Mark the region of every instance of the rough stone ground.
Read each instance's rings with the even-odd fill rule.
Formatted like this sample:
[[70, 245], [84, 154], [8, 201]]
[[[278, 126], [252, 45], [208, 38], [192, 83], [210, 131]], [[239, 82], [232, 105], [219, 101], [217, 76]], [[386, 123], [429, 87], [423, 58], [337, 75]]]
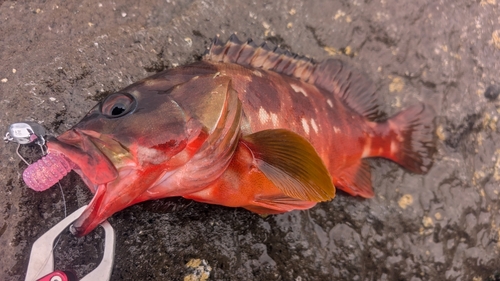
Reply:
[[[261, 218], [244, 210], [194, 203], [177, 212], [165, 213], [171, 206], [168, 200], [134, 206], [117, 214], [109, 220], [117, 231], [117, 251], [112, 280], [185, 280], [185, 276], [202, 280], [208, 271], [213, 280], [499, 280], [500, 215], [499, 206], [500, 157], [498, 120], [500, 103], [496, 98], [500, 90], [500, 12], [497, 0], [427, 0], [405, 1], [392, 0], [240, 1], [213, 0], [77, 1], [0, 1], [0, 128], [5, 131], [10, 123], [31, 120], [41, 123], [53, 134], [59, 134], [72, 126], [103, 96], [160, 70], [199, 59], [213, 36], [219, 33], [224, 39], [236, 31], [241, 38], [266, 39], [294, 52], [320, 59], [335, 56], [344, 58], [361, 68], [374, 80], [385, 103], [385, 111], [390, 115], [419, 100], [432, 104], [438, 112], [438, 151], [434, 167], [427, 176], [414, 175], [387, 161], [372, 160], [375, 199], [363, 200], [340, 194], [331, 202], [320, 204], [311, 210]], [[35, 239], [63, 218], [63, 201], [58, 187], [40, 194], [27, 189], [19, 176], [26, 166], [15, 154], [15, 144], [1, 144], [0, 152], [0, 280], [20, 280], [24, 278], [31, 245]], [[81, 276], [96, 266], [102, 251], [102, 232], [97, 231], [79, 240], [65, 234], [56, 248], [58, 268], [73, 268]], [[91, 195], [75, 173], [61, 181], [70, 213], [89, 201]], [[20, 151], [32, 161], [40, 153], [35, 146]]]

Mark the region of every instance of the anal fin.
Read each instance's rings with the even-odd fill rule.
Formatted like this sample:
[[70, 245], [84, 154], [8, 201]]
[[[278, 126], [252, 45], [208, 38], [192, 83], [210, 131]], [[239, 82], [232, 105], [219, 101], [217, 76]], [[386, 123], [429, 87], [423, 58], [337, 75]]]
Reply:
[[311, 208], [316, 204], [316, 202], [306, 201], [286, 196], [269, 196], [256, 198], [252, 205], [244, 206], [244, 208], [253, 212], [260, 214], [277, 214], [286, 212], [294, 210], [303, 210]]
[[360, 162], [342, 170], [340, 174], [334, 178], [334, 182], [337, 187], [342, 190], [354, 196], [360, 196], [366, 198], [370, 198], [374, 196], [374, 194], [371, 182], [371, 168], [367, 160], [360, 159]]

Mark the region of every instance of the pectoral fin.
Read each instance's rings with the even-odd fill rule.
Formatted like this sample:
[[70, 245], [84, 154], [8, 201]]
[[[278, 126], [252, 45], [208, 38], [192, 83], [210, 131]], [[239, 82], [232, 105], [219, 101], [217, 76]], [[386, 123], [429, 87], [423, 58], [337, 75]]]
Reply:
[[274, 184], [286, 195], [301, 200], [319, 202], [332, 199], [335, 195], [335, 188], [329, 173], [321, 159], [310, 143], [305, 139], [296, 133], [282, 129], [276, 129], [272, 130], [265, 130], [243, 137], [243, 141], [253, 153], [254, 161], [254, 165]]

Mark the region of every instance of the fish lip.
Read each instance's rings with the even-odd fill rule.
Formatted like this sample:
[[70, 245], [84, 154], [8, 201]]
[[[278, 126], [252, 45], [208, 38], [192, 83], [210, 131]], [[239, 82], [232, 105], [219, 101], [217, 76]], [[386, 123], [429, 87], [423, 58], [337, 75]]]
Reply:
[[58, 137], [49, 137], [47, 141], [48, 151], [52, 153], [55, 152], [62, 154], [67, 158], [74, 163], [76, 167], [74, 169], [94, 193], [98, 184], [105, 184], [116, 179], [118, 176], [118, 172], [115, 166], [112, 162], [96, 145], [92, 139], [92, 138], [96, 137], [77, 129], [70, 129]]

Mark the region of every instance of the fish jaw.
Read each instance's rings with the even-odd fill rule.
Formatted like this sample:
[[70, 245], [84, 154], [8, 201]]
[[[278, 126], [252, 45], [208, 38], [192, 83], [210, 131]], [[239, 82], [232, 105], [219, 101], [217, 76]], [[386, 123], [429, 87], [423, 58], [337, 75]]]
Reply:
[[57, 138], [49, 138], [47, 144], [49, 153], [54, 153], [54, 152], [62, 154], [77, 166], [74, 169], [82, 178], [89, 188], [94, 193], [97, 186], [115, 180], [118, 176], [118, 172], [115, 166], [95, 145], [88, 136], [77, 130], [72, 129], [66, 132]]
[[[118, 170], [118, 177], [113, 181], [103, 184], [98, 185], [93, 198], [84, 212], [73, 224], [70, 231], [77, 236], [85, 236], [105, 220], [115, 213], [135, 204], [148, 200], [167, 197], [178, 196], [184, 192], [185, 186], [180, 185], [178, 178], [173, 175], [179, 175], [178, 171], [187, 163], [184, 162], [192, 157], [191, 153], [195, 152], [206, 137], [205, 133], [200, 131], [198, 137], [189, 142], [184, 150], [167, 161], [160, 163], [146, 163], [134, 157], [136, 165], [130, 164], [121, 166]], [[160, 195], [153, 195], [158, 192], [157, 187], [163, 185]], [[137, 155], [136, 151], [142, 149], [132, 148], [131, 151], [133, 155]]]
[[[148, 193], [148, 189], [155, 185], [158, 180], [168, 178], [178, 166], [183, 164], [190, 156], [183, 156], [182, 152], [172, 157], [160, 158], [165, 153], [160, 149], [142, 148], [137, 145], [125, 145], [113, 139], [113, 137], [89, 130], [71, 129], [57, 138], [50, 139], [48, 143], [49, 152], [62, 154], [75, 164], [74, 170], [78, 173], [94, 195], [92, 200], [84, 212], [74, 223], [72, 227], [72, 233], [78, 236], [84, 236], [113, 214], [125, 208], [141, 201], [142, 195]], [[196, 152], [196, 148], [190, 146], [200, 146], [195, 138], [187, 147]], [[159, 163], [148, 163], [149, 158], [164, 159]], [[201, 130], [195, 130], [201, 139], [206, 138], [201, 134]], [[181, 145], [178, 149], [182, 151], [185, 146]]]
[[[90, 130], [72, 129], [57, 137], [49, 139], [47, 144], [50, 153], [58, 153], [63, 155], [75, 164], [74, 171], [79, 174], [94, 195], [92, 200], [84, 212], [75, 222], [71, 231], [78, 236], [86, 235], [115, 212], [125, 208], [142, 192], [149, 187], [146, 180], [141, 186], [133, 185], [148, 169], [142, 169], [128, 148], [111, 137]], [[159, 171], [148, 176], [150, 178]], [[130, 192], [132, 187], [136, 188]]]
[[105, 185], [102, 185], [97, 188], [93, 198], [90, 203], [84, 211], [78, 218], [70, 227], [69, 229], [72, 234], [76, 236], [81, 237], [87, 234], [95, 228], [100, 223], [106, 219], [105, 218], [101, 221], [97, 218], [95, 214], [101, 205], [106, 191]]
[[167, 172], [161, 167], [151, 165], [143, 169], [131, 168], [124, 168], [120, 170], [118, 180], [105, 184], [99, 185], [95, 193], [93, 198], [86, 209], [73, 224], [70, 229], [73, 234], [80, 237], [88, 234], [100, 224], [115, 213], [137, 203], [137, 198], [139, 198], [160, 178]]

